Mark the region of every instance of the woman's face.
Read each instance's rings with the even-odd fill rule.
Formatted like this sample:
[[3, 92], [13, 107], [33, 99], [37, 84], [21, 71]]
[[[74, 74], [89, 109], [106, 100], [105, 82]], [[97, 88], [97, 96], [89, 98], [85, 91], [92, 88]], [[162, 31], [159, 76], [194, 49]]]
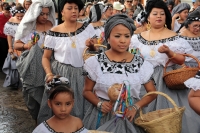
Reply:
[[25, 1], [24, 6], [24, 7], [27, 11], [32, 3], [27, 1]]
[[129, 47], [131, 39], [131, 34], [129, 29], [123, 25], [122, 24], [118, 24], [120, 25], [115, 26], [112, 30], [108, 39], [108, 41], [110, 45], [112, 50], [117, 52], [122, 53], [126, 51]]
[[62, 16], [63, 16], [65, 20], [72, 21], [76, 21], [78, 17], [79, 13], [78, 5], [74, 3], [66, 3], [64, 6], [63, 10], [62, 11]]
[[84, 8], [79, 12], [79, 16], [84, 16], [85, 9]]
[[38, 22], [42, 24], [45, 24], [47, 21], [49, 16], [49, 12], [50, 12], [48, 7], [44, 7], [46, 8], [42, 8], [42, 12], [40, 14], [37, 19], [37, 23]]
[[126, 0], [124, 4], [126, 7], [131, 7], [132, 6], [132, 2], [134, 1], [130, 0]]
[[121, 10], [119, 10], [113, 9], [113, 14], [111, 15], [120, 14], [122, 13]]
[[188, 10], [188, 9], [181, 11], [179, 15], [180, 19], [184, 20], [185, 21], [187, 19], [189, 11]]
[[150, 23], [151, 27], [158, 28], [164, 27], [166, 20], [166, 16], [164, 10], [160, 8], [153, 8], [149, 15], [148, 20]]
[[90, 9], [92, 5], [88, 5], [86, 9], [86, 15], [89, 15]]
[[133, 11], [129, 11], [128, 14], [129, 18], [131, 18], [132, 20], [134, 12]]
[[17, 19], [17, 20], [21, 21], [24, 15], [24, 13], [16, 13], [15, 16]]
[[188, 25], [188, 30], [192, 33], [196, 35], [198, 35], [200, 32], [200, 21], [193, 21], [192, 23]]
[[112, 16], [113, 12], [113, 8], [111, 7], [110, 7], [106, 10], [105, 14], [107, 18], [108, 16], [108, 18]]

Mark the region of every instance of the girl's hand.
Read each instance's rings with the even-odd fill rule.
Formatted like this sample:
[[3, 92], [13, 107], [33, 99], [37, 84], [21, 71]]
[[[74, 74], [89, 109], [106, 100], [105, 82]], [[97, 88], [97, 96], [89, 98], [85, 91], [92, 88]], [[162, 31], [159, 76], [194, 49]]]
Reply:
[[170, 51], [169, 47], [163, 44], [163, 45], [158, 48], [158, 52], [163, 53], [169, 53]]
[[179, 17], [179, 13], [178, 13], [174, 14], [175, 15], [171, 18], [173, 19], [177, 19]]
[[54, 75], [49, 75], [46, 79], [46, 83], [48, 83], [53, 80]]
[[101, 108], [102, 113], [106, 113], [104, 114], [111, 112], [112, 108], [112, 104], [109, 102], [106, 101], [102, 103]]
[[129, 107], [126, 113], [126, 116], [129, 121], [132, 122], [136, 114], [136, 110], [132, 107]]
[[13, 50], [14, 49], [10, 48], [8, 49], [8, 53], [13, 54]]

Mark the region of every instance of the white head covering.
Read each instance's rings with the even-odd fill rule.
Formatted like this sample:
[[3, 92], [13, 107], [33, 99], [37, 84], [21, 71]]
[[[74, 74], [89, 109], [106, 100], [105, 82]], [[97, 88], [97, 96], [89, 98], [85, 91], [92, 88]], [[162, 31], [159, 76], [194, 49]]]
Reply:
[[30, 33], [34, 28], [36, 24], [36, 20], [38, 16], [39, 16], [41, 12], [43, 7], [49, 7], [50, 11], [48, 19], [49, 20], [51, 21], [54, 26], [55, 24], [55, 13], [54, 2], [53, 4], [52, 0], [32, 0], [32, 4], [31, 5], [25, 14], [23, 18], [18, 27], [17, 31], [15, 35], [15, 40], [18, 40], [24, 37]]

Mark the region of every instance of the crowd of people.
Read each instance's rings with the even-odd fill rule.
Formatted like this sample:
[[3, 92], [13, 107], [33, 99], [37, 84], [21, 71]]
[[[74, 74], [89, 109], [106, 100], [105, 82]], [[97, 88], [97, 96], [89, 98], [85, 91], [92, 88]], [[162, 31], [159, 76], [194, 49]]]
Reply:
[[[192, 1], [193, 7], [178, 0], [147, 0], [145, 6], [137, 0], [108, 0], [100, 1], [64, 0], [24, 0], [23, 4], [1, 2], [0, 9], [0, 36], [1, 52], [0, 65], [1, 69], [6, 75], [3, 87], [21, 88], [24, 100], [29, 111], [37, 126], [33, 133], [43, 133], [65, 132], [86, 133], [92, 130], [119, 133], [145, 133], [146, 130], [136, 125], [133, 120], [139, 116], [138, 112], [141, 108], [145, 113], [161, 109], [173, 108], [169, 101], [163, 97], [155, 94], [143, 97], [148, 92], [160, 91], [171, 97], [179, 107], [185, 107], [182, 119], [182, 129], [181, 133], [196, 133], [200, 132], [200, 107], [198, 103], [200, 100], [200, 71], [193, 77], [184, 82], [186, 87], [182, 90], [169, 88], [163, 79], [164, 68], [169, 59], [171, 61], [167, 67], [167, 71], [179, 69], [183, 63], [188, 67], [199, 67], [200, 65], [195, 59], [186, 57], [182, 54], [187, 54], [192, 55], [200, 60], [200, 0]], [[115, 84], [123, 84], [127, 89], [127, 100], [129, 103], [122, 111], [123, 116], [116, 114], [114, 106], [108, 94], [108, 89]], [[86, 53], [89, 57], [85, 58]]]

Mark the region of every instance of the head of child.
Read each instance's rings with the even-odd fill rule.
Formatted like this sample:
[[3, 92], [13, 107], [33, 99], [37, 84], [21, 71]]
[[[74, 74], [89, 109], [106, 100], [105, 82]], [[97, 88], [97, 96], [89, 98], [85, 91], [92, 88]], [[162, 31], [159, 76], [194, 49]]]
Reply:
[[105, 26], [105, 31], [108, 31], [106, 32], [105, 33], [105, 39], [108, 43], [108, 49], [109, 49], [115, 52], [120, 53], [126, 52], [129, 47], [132, 35], [133, 35], [134, 31], [137, 28], [134, 25], [134, 24], [133, 20], [126, 15], [122, 14], [117, 14], [115, 15], [110, 17], [107, 22]]
[[11, 10], [12, 16], [16, 18], [17, 20], [21, 21], [26, 11], [21, 5], [18, 5], [12, 9]]
[[7, 5], [8, 6], [3, 7], [3, 13], [5, 17], [10, 17], [11, 14], [10, 13], [11, 6]]
[[48, 101], [48, 105], [52, 110], [54, 114], [54, 115], [57, 119], [62, 120], [69, 118], [71, 112], [74, 105], [74, 92], [70, 88], [65, 85], [59, 85], [51, 89]]

